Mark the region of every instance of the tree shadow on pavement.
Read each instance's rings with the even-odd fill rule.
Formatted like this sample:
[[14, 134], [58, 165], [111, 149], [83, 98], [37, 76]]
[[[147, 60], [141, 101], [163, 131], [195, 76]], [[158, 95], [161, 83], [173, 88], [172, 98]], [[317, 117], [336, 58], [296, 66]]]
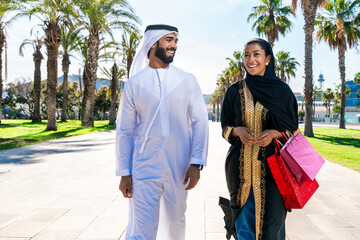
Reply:
[[352, 146], [360, 148], [360, 140], [354, 137], [355, 138], [343, 137], [338, 137], [329, 135], [321, 134], [316, 134], [315, 137], [312, 138], [316, 139], [323, 140], [335, 145], [339, 145]]
[[81, 127], [77, 127], [79, 128], [74, 128], [64, 131], [59, 131], [46, 135], [43, 133], [48, 132], [48, 130], [44, 130], [40, 132], [28, 134], [29, 133], [24, 133], [24, 135], [20, 135], [15, 138], [0, 138], [0, 150], [16, 148], [28, 145], [35, 143], [39, 143], [50, 140], [55, 139], [63, 138], [67, 137], [70, 133], [75, 132], [83, 128]]
[[0, 164], [31, 164], [41, 162], [40, 158], [44, 159], [44, 155], [48, 155], [46, 158], [50, 160], [53, 155], [58, 154], [71, 153], [75, 153], [87, 151], [87, 152], [95, 150], [100, 147], [111, 144], [114, 144], [108, 140], [110, 139], [93, 138], [89, 138], [91, 139], [79, 140], [72, 139], [68, 140], [66, 139], [58, 141], [53, 141], [45, 142], [33, 145], [10, 149], [0, 151]]

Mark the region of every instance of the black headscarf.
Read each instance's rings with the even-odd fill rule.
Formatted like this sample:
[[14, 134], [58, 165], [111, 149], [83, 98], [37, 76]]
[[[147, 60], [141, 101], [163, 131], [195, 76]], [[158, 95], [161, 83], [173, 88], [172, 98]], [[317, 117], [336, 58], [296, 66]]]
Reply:
[[271, 55], [271, 59], [269, 64], [266, 68], [264, 76], [252, 75], [246, 69], [246, 74], [245, 81], [255, 100], [259, 101], [261, 104], [269, 110], [273, 124], [275, 129], [282, 132], [286, 132], [286, 130], [293, 132], [298, 128], [298, 108], [297, 101], [292, 91], [288, 85], [275, 75], [275, 63], [272, 48], [268, 42], [260, 38], [256, 38], [248, 42], [246, 45], [257, 43], [261, 45], [262, 48], [266, 47], [265, 51], [266, 55]]

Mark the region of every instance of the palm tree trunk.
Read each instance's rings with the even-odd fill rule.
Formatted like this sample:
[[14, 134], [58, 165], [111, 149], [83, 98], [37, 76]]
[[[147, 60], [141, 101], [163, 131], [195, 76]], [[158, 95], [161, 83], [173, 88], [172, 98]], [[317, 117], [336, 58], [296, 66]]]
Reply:
[[2, 70], [2, 54], [5, 42], [5, 34], [2, 28], [0, 28], [0, 124], [1, 126], [2, 112], [2, 99], [3, 87]]
[[58, 49], [58, 45], [60, 41], [60, 30], [56, 21], [52, 21], [48, 23], [48, 26], [45, 32], [46, 32], [47, 52], [48, 59], [47, 60], [47, 113], [48, 117], [47, 130], [57, 131], [56, 114], [56, 95], [58, 79], [57, 78], [57, 65]]
[[133, 57], [128, 57], [126, 62], [127, 66], [126, 65], [127, 73], [127, 79], [129, 79], [129, 75], [131, 66], [133, 61]]
[[109, 125], [115, 125], [116, 118], [116, 114], [117, 96], [117, 88], [118, 84], [117, 73], [118, 71], [116, 63], [115, 62], [112, 68], [112, 77], [110, 89], [111, 95], [111, 101], [110, 112], [109, 121]]
[[285, 74], [284, 70], [281, 70], [281, 75], [280, 73], [281, 79], [284, 83], [285, 81], [286, 83]]
[[215, 104], [213, 104], [213, 108], [212, 121], [215, 121]]
[[68, 76], [70, 61], [69, 56], [68, 54], [64, 54], [62, 62], [62, 69], [64, 74], [63, 83], [63, 99], [61, 117], [61, 121], [66, 122], [67, 120], [67, 114], [68, 96]]
[[96, 84], [97, 75], [96, 74], [98, 65], [99, 51], [99, 35], [90, 35], [88, 41], [88, 79], [84, 83], [84, 94], [82, 108], [82, 126], [87, 127], [94, 127], [94, 118], [93, 114]]
[[272, 9], [270, 9], [269, 14], [269, 19], [273, 24], [273, 28], [269, 31], [268, 36], [268, 41], [272, 48], [273, 48], [275, 39], [275, 31], [276, 31], [274, 27], [275, 23], [275, 21], [274, 14]]
[[36, 50], [36, 51], [33, 55], [34, 65], [35, 63], [34, 78], [34, 93], [35, 97], [34, 102], [34, 114], [32, 118], [32, 122], [41, 122], [40, 110], [40, 106], [41, 86], [41, 64], [43, 57], [40, 51], [41, 50]]
[[220, 119], [219, 118], [219, 107], [220, 109], [219, 105], [220, 105], [218, 101], [217, 106], [217, 113], [216, 120], [218, 123]]
[[304, 8], [304, 16], [305, 24], [304, 28], [305, 34], [305, 85], [304, 89], [305, 101], [305, 120], [304, 135], [306, 136], [313, 137], [312, 115], [313, 115], [312, 111], [312, 107], [313, 97], [312, 99], [313, 91], [313, 82], [312, 59], [312, 50], [314, 26], [317, 7], [315, 4], [309, 4], [308, 7]]
[[341, 80], [341, 97], [340, 116], [340, 121], [339, 128], [344, 129], [345, 129], [345, 117], [346, 97], [346, 93], [345, 74], [345, 51], [344, 47], [340, 45], [338, 48], [339, 68]]
[[317, 95], [313, 94], [313, 116], [315, 119], [315, 114], [316, 100], [316, 96]]
[[[83, 78], [84, 80], [85, 74], [85, 68], [84, 66], [83, 76], [82, 74], [82, 79], [81, 78], [81, 69], [79, 69], [79, 77], [78, 75], [79, 80], [80, 96], [81, 101], [83, 98], [82, 84], [82, 80]], [[81, 113], [82, 101], [79, 105], [78, 120], [81, 120]], [[87, 63], [85, 63], [85, 65], [86, 67]]]

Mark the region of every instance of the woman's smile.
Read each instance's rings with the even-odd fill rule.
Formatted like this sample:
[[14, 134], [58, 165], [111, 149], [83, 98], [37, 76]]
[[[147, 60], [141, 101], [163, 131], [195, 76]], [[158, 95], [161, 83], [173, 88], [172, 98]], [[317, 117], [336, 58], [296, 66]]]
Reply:
[[255, 43], [247, 46], [244, 51], [244, 62], [246, 70], [252, 75], [256, 75], [263, 76], [265, 72], [266, 68], [266, 64], [271, 61], [270, 60], [271, 56], [266, 56], [265, 52], [261, 47], [259, 44]]

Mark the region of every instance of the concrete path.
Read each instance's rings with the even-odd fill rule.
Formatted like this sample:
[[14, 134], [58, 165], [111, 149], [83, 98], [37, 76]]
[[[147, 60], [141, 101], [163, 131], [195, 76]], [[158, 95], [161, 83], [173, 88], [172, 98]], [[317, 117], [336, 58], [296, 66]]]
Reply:
[[[97, 240], [124, 239], [127, 221], [127, 200], [122, 197], [117, 189], [119, 178], [114, 176], [114, 131], [96, 133], [32, 145], [16, 149], [0, 151], [0, 240], [22, 240], [26, 239], [47, 240], [77, 239], [82, 240]], [[320, 185], [319, 189], [303, 210], [295, 210], [287, 216], [287, 240], [360, 240], [360, 173], [348, 169], [327, 161], [317, 178]], [[225, 231], [223, 227], [222, 212], [217, 203], [219, 195], [228, 197], [224, 174], [224, 159], [229, 145], [220, 136], [220, 124], [210, 122], [210, 143], [208, 165], [204, 170], [198, 186], [189, 192], [187, 216], [187, 240], [225, 240]]]

